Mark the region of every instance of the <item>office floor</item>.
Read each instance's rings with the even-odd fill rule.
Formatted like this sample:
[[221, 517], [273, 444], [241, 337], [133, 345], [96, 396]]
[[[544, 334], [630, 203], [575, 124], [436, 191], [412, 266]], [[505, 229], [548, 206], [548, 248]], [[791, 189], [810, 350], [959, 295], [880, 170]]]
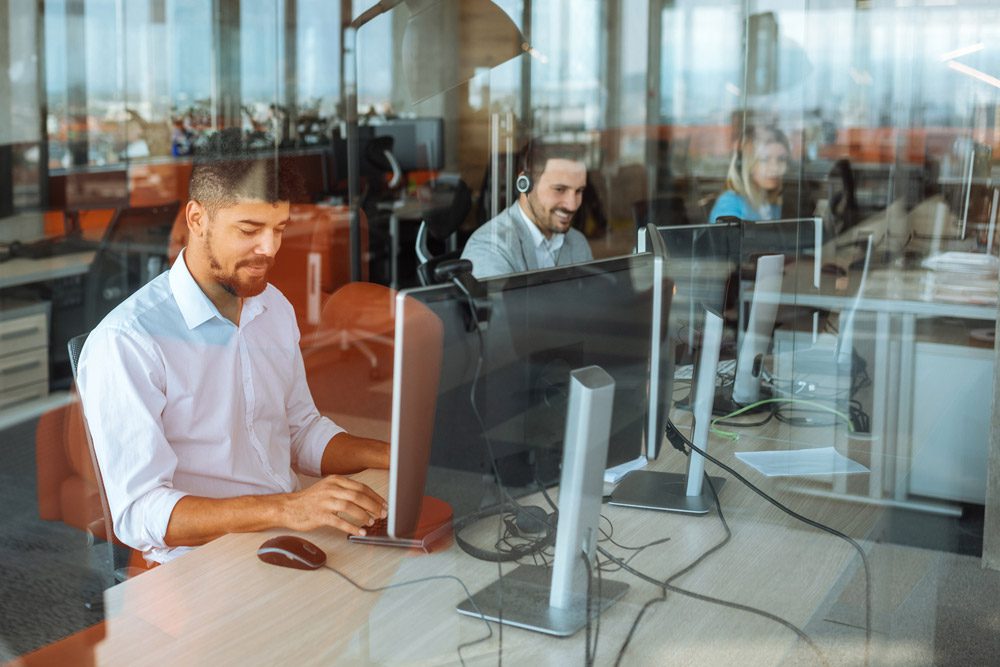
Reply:
[[[873, 583], [877, 587], [872, 664], [992, 665], [1000, 651], [1000, 573], [982, 570], [977, 557], [982, 541], [982, 507], [970, 506], [961, 520], [896, 510], [889, 514], [879, 541], [872, 547], [871, 560], [892, 564], [877, 570], [893, 574]], [[101, 590], [104, 550], [87, 546], [85, 535], [73, 528], [37, 519], [35, 492], [34, 420], [0, 432], [2, 464], [0, 471], [0, 596], [4, 622], [0, 634], [0, 661], [5, 661], [102, 620], [100, 613], [87, 610], [83, 603]], [[856, 629], [864, 626], [858, 610], [863, 608], [863, 577], [858, 572], [830, 594], [824, 612], [803, 629], [815, 639], [832, 665], [860, 665], [861, 650]], [[789, 655], [784, 665], [799, 665], [816, 658], [810, 651], [796, 651]]]
[[84, 601], [99, 598], [103, 580], [101, 573], [110, 571], [102, 560], [104, 550], [88, 546], [85, 534], [62, 523], [45, 521], [37, 517], [34, 434], [36, 420], [31, 420], [0, 432], [0, 573], [0, 606], [3, 610], [3, 621], [0, 632], [0, 662], [8, 660], [103, 620], [103, 613], [85, 609]]

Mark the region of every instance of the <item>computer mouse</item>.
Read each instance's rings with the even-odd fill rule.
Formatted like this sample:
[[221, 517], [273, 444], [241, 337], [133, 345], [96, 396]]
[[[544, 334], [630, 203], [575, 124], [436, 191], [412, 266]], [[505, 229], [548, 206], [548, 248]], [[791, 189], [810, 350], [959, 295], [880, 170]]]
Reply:
[[314, 570], [323, 566], [327, 559], [325, 552], [306, 539], [291, 535], [282, 535], [267, 540], [257, 549], [257, 555], [260, 560], [269, 564], [305, 570]]
[[515, 524], [520, 534], [537, 534], [545, 532], [549, 524], [547, 512], [541, 506], [522, 506], [517, 509], [515, 517]]

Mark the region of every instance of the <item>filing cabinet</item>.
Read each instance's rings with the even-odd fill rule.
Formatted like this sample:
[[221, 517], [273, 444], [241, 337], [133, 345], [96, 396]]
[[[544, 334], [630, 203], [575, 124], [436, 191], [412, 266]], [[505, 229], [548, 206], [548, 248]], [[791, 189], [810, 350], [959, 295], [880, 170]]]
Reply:
[[49, 331], [50, 303], [43, 301], [28, 301], [13, 299], [3, 299], [0, 303], [0, 412], [47, 396], [49, 391]]

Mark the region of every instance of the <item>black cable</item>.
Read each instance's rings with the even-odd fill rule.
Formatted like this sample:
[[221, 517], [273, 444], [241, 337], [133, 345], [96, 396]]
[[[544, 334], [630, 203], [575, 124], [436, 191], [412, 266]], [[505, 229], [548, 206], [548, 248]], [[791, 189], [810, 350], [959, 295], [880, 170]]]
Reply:
[[475, 602], [471, 593], [465, 583], [455, 575], [434, 575], [417, 579], [376, 587], [368, 587], [361, 585], [345, 574], [327, 563], [324, 567], [330, 570], [359, 590], [370, 593], [382, 592], [388, 590], [436, 580], [454, 580], [461, 586], [470, 604], [477, 613], [486, 626], [488, 632], [485, 636], [470, 642], [463, 643], [456, 648], [460, 662], [464, 667], [465, 663], [462, 654], [463, 649], [488, 640], [493, 637], [493, 631], [491, 626], [483, 613]]
[[690, 448], [717, 466], [729, 473], [756, 494], [783, 512], [801, 522], [844, 540], [856, 550], [861, 558], [865, 574], [865, 655], [864, 664], [869, 665], [871, 636], [872, 632], [871, 621], [872, 599], [870, 566], [863, 548], [851, 537], [833, 528], [804, 516], [787, 507], [760, 489], [738, 472], [697, 446], [668, 420], [668, 430], [672, 429], [684, 442]]
[[[457, 277], [453, 277], [452, 281], [466, 297], [468, 304], [470, 315], [474, 323], [479, 345], [477, 357], [477, 362], [470, 390], [469, 398], [474, 415], [482, 432], [499, 492], [502, 501], [506, 494], [493, 451], [491, 442], [476, 402], [476, 391], [485, 353], [485, 343], [478, 317], [475, 301], [468, 289]], [[503, 588], [502, 581], [503, 575], [501, 562], [497, 559], [498, 581], [498, 620], [499, 624], [498, 635], [498, 665], [502, 667], [503, 613]], [[502, 521], [498, 521], [498, 540], [502, 533]], [[456, 543], [462, 544], [458, 539], [456, 529]]]
[[811, 638], [799, 628], [785, 619], [764, 610], [698, 593], [672, 585], [673, 581], [687, 574], [730, 541], [732, 534], [723, 514], [716, 490], [709, 477], [704, 474], [715, 501], [717, 511], [726, 533], [724, 538], [688, 565], [661, 582], [629, 566], [599, 546], [599, 550], [607, 557], [611, 558], [625, 570], [645, 581], [661, 588], [661, 596], [648, 600], [634, 621], [619, 651], [615, 664], [619, 665], [644, 614], [652, 605], [665, 600], [668, 591], [710, 603], [754, 614], [776, 622], [791, 630], [814, 650], [824, 665], [828, 664], [825, 657]]

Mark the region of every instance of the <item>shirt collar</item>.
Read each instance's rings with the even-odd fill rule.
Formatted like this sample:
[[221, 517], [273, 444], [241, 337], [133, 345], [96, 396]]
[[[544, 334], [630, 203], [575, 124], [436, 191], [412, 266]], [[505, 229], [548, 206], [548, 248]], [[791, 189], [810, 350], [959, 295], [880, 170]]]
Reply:
[[536, 248], [546, 245], [549, 251], [555, 251], [561, 248], [564, 241], [565, 235], [559, 233], [553, 234], [551, 238], [547, 239], [535, 223], [531, 221], [527, 214], [522, 207], [519, 201], [516, 207], [522, 222], [527, 226], [532, 238], [533, 246]]
[[[186, 324], [189, 329], [194, 329], [209, 320], [216, 317], [224, 321], [230, 322], [221, 315], [216, 307], [199, 286], [187, 268], [183, 249], [170, 269], [168, 276], [170, 287]], [[244, 298], [240, 321], [245, 324], [264, 311], [264, 306], [259, 297]]]

